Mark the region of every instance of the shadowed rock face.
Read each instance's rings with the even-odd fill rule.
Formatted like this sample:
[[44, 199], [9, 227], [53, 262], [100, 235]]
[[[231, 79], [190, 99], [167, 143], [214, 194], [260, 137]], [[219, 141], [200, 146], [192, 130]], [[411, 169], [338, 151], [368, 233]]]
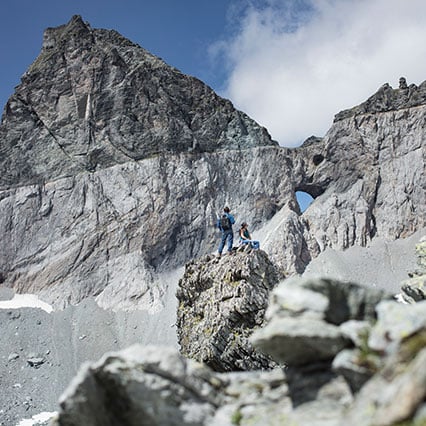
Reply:
[[[400, 101], [400, 89], [387, 88], [386, 109], [358, 109], [336, 121], [324, 138], [311, 138], [299, 149], [286, 149], [278, 146], [264, 129], [197, 79], [185, 75], [113, 31], [93, 29], [77, 15], [66, 25], [46, 30], [41, 53], [29, 69], [5, 107], [0, 128], [0, 235], [0, 278], [4, 285], [21, 292], [36, 292], [57, 306], [64, 306], [94, 295], [103, 307], [151, 307], [160, 305], [165, 284], [158, 281], [158, 272], [181, 266], [190, 259], [213, 251], [219, 239], [213, 224], [225, 205], [229, 205], [239, 222], [246, 221], [257, 232], [263, 248], [281, 271], [291, 274], [303, 271], [310, 260], [327, 247], [342, 249], [354, 245], [366, 246], [375, 237], [393, 239], [408, 236], [425, 226], [424, 155], [424, 127], [425, 105], [420, 94], [415, 104]], [[297, 189], [311, 193], [315, 200], [305, 213], [300, 214], [295, 195]]]

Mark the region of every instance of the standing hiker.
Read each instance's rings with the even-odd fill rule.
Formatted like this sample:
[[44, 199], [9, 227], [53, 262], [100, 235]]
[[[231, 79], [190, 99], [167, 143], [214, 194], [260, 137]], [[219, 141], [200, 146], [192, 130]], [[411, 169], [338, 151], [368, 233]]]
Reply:
[[218, 250], [218, 254], [220, 258], [226, 242], [228, 239], [228, 254], [232, 254], [233, 240], [233, 232], [232, 225], [236, 222], [232, 214], [231, 215], [229, 207], [225, 207], [222, 216], [218, 219], [217, 223], [217, 227], [221, 230], [221, 241]]

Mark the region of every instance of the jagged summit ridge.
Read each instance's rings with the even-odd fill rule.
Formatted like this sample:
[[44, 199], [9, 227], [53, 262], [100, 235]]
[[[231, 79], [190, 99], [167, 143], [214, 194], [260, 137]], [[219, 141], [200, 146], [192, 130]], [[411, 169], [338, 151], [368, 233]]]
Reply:
[[420, 106], [426, 104], [426, 80], [418, 86], [414, 84], [407, 85], [406, 79], [401, 76], [398, 89], [395, 89], [388, 83], [383, 84], [376, 93], [369, 97], [366, 101], [355, 107], [342, 111], [335, 115], [334, 122], [335, 122], [361, 114], [386, 112], [400, 110]]
[[165, 153], [200, 152], [270, 145], [275, 145], [266, 130], [241, 112], [235, 110], [230, 101], [221, 98], [198, 79], [185, 75], [114, 31], [93, 29], [78, 16], [74, 16], [68, 24], [45, 30], [42, 52], [24, 75], [21, 83], [6, 105], [0, 129], [2, 143], [0, 165], [4, 172], [0, 178], [0, 187], [28, 184], [77, 174], [83, 171], [90, 172], [124, 162], [146, 158]]

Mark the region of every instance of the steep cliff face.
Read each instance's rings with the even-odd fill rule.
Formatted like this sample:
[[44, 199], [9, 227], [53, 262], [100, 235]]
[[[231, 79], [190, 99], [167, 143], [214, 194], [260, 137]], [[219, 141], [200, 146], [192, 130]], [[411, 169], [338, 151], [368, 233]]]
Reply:
[[[390, 100], [384, 110], [361, 108], [340, 116], [323, 139], [311, 138], [302, 147], [292, 150], [277, 146], [264, 129], [198, 80], [184, 75], [114, 31], [92, 29], [78, 17], [74, 17], [67, 25], [46, 30], [41, 53], [22, 78], [22, 82], [5, 107], [0, 128], [0, 226], [0, 282], [21, 292], [36, 292], [58, 307], [77, 302], [89, 295], [95, 295], [102, 307], [158, 309], [166, 289], [158, 274], [216, 249], [218, 235], [213, 226], [217, 215], [227, 203], [239, 222], [246, 221], [259, 233], [262, 247], [281, 270], [287, 273], [302, 272], [309, 261], [328, 246], [339, 250], [355, 244], [364, 245], [377, 236], [392, 239], [408, 236], [425, 225], [424, 156], [424, 98], [418, 94], [416, 104], [393, 102], [401, 89], [385, 89]], [[295, 195], [296, 190], [308, 191], [316, 199], [305, 213], [300, 214]], [[423, 94], [423, 85], [416, 90]]]
[[[265, 130], [197, 79], [184, 75], [113, 31], [93, 30], [77, 16], [66, 25], [46, 30], [42, 52], [23, 77], [21, 84], [6, 105], [0, 129], [1, 151], [1, 233], [4, 237], [0, 255], [0, 270], [3, 282], [21, 292], [38, 292], [58, 306], [76, 302], [92, 293], [105, 306], [116, 306], [118, 300], [126, 300], [135, 305], [152, 306], [164, 291], [160, 284], [156, 285], [156, 270], [181, 265], [190, 258], [211, 250], [215, 239], [212, 222], [225, 203], [242, 210], [253, 210], [250, 218], [259, 221], [271, 216], [285, 201], [278, 196], [287, 182], [270, 170], [257, 180], [255, 164], [262, 155], [262, 147], [277, 147]], [[256, 182], [239, 188], [248, 171], [240, 166], [245, 163]]]

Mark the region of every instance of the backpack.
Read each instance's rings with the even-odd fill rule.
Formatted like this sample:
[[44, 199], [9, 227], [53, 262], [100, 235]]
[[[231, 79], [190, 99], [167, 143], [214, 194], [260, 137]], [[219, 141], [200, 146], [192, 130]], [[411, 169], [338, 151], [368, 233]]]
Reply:
[[232, 226], [229, 218], [225, 213], [220, 219], [220, 226], [223, 231], [226, 231], [232, 229]]

